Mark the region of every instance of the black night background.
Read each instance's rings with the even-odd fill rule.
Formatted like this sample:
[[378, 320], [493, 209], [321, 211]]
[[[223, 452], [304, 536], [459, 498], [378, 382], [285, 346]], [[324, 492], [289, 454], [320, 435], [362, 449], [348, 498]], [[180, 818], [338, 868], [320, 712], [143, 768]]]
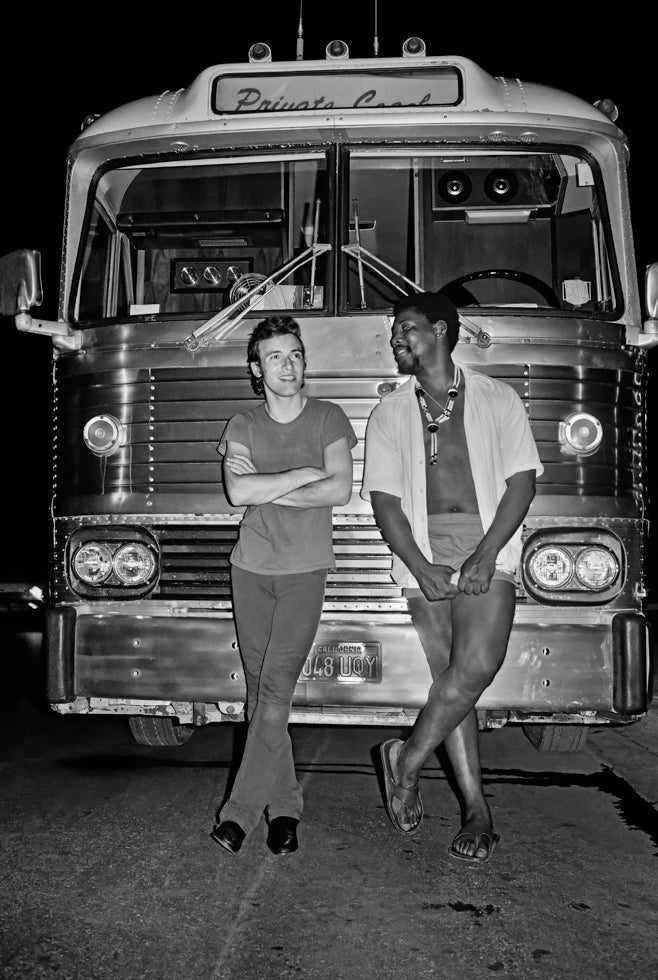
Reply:
[[[47, 318], [57, 317], [67, 147], [76, 138], [85, 115], [104, 112], [140, 97], [185, 87], [206, 67], [224, 62], [246, 61], [249, 45], [260, 40], [271, 44], [274, 61], [294, 59], [299, 9], [298, 0], [282, 0], [278, 4], [248, 3], [146, 4], [136, 0], [129, 4], [29, 4], [14, 6], [11, 18], [3, 14], [3, 55], [1, 67], [3, 114], [1, 255], [22, 246], [41, 250], [45, 300], [38, 313]], [[618, 124], [629, 138], [631, 149], [630, 186], [638, 275], [642, 292], [645, 266], [658, 258], [655, 225], [658, 215], [654, 159], [655, 44], [650, 24], [628, 4], [603, 14], [599, 4], [543, 5], [515, 3], [433, 5], [421, 0], [393, 4], [386, 0], [333, 0], [328, 4], [307, 0], [303, 8], [305, 59], [323, 58], [326, 44], [336, 37], [348, 42], [352, 56], [372, 57], [376, 7], [380, 56], [397, 56], [406, 37], [417, 34], [425, 40], [429, 54], [468, 56], [490, 73], [546, 84], [575, 94], [590, 102], [609, 97], [619, 108]], [[1, 387], [3, 544], [0, 574], [11, 581], [45, 579], [48, 545], [51, 344], [46, 338], [17, 333], [12, 318], [2, 318], [3, 382]], [[656, 479], [653, 399], [649, 398], [649, 487], [653, 499]]]

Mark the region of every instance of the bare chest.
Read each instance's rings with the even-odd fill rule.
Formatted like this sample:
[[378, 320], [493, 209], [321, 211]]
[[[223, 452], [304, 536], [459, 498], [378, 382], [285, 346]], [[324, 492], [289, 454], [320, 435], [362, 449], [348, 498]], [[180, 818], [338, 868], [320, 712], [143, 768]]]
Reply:
[[419, 404], [423, 433], [426, 470], [426, 494], [428, 513], [462, 512], [467, 513], [477, 513], [478, 509], [464, 426], [464, 398], [460, 395], [455, 401], [450, 417], [440, 424], [431, 425]]

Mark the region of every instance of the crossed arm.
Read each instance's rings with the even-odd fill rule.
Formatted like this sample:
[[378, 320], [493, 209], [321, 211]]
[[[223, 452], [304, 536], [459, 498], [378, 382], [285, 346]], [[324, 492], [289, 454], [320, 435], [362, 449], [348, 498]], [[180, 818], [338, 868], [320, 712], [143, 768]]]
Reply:
[[[416, 579], [423, 594], [430, 601], [447, 598], [461, 592], [474, 595], [487, 593], [495, 571], [497, 555], [521, 524], [535, 495], [535, 470], [527, 470], [515, 474], [506, 481], [507, 487], [500, 501], [493, 521], [474, 552], [464, 563], [461, 570], [434, 564], [425, 557], [414, 540], [408, 519], [402, 510], [400, 498], [382, 491], [371, 491], [371, 498], [375, 517], [390, 547], [407, 566]], [[449, 581], [455, 571], [461, 571], [456, 585]]]
[[233, 505], [254, 505], [272, 502], [282, 506], [307, 508], [345, 504], [349, 501], [352, 489], [352, 458], [347, 439], [342, 437], [324, 449], [322, 467], [301, 467], [274, 473], [258, 473], [252, 460], [248, 447], [229, 440], [223, 468], [226, 493]]

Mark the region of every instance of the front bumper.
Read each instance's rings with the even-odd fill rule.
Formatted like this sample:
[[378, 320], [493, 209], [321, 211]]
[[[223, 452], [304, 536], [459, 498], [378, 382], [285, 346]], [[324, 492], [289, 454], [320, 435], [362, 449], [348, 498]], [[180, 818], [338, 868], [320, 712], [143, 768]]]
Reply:
[[[231, 705], [233, 717], [239, 714], [247, 695], [233, 620], [224, 614], [191, 612], [181, 617], [161, 608], [158, 612], [99, 611], [67, 606], [46, 610], [46, 636], [48, 699], [59, 710], [85, 710], [84, 704], [134, 703], [134, 713], [141, 713], [139, 706], [177, 704]], [[550, 609], [532, 606], [518, 608], [504, 665], [477, 704], [478, 711], [519, 714], [525, 716], [589, 715], [591, 720], [642, 715], [647, 709], [648, 668], [645, 618], [639, 612]], [[299, 682], [295, 692], [292, 718], [318, 715], [318, 721], [342, 714], [356, 724], [367, 724], [389, 712], [411, 720], [424, 703], [431, 680], [425, 657], [411, 622], [405, 616], [385, 623], [366, 619], [322, 622], [315, 641], [322, 644], [381, 643], [382, 677], [378, 683], [341, 683], [333, 679]]]

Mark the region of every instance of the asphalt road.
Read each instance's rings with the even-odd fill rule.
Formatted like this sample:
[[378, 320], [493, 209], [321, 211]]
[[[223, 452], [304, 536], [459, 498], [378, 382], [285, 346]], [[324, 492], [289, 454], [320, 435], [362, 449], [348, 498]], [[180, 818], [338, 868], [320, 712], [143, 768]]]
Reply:
[[185, 747], [155, 750], [135, 745], [123, 719], [56, 716], [41, 702], [39, 636], [14, 639], [3, 636], [2, 655], [9, 692], [1, 722], [0, 809], [2, 884], [0, 899], [0, 978], [35, 978], [199, 980], [342, 980], [509, 977], [565, 978], [649, 977], [658, 976], [657, 895], [658, 819], [655, 802], [658, 725], [652, 716], [628, 733], [593, 732], [586, 751], [572, 754], [536, 752], [517, 727], [481, 735], [484, 779], [501, 842], [490, 864], [478, 868], [450, 859], [446, 850], [458, 826], [457, 804], [437, 760], [425, 770], [422, 785], [427, 818], [412, 840], [398, 836], [387, 821], [373, 764], [372, 749], [395, 729], [293, 727], [293, 739], [307, 806], [297, 854], [277, 858], [266, 849], [263, 823], [236, 857], [225, 852], [208, 837], [240, 742], [240, 727], [214, 726], [199, 730]]

